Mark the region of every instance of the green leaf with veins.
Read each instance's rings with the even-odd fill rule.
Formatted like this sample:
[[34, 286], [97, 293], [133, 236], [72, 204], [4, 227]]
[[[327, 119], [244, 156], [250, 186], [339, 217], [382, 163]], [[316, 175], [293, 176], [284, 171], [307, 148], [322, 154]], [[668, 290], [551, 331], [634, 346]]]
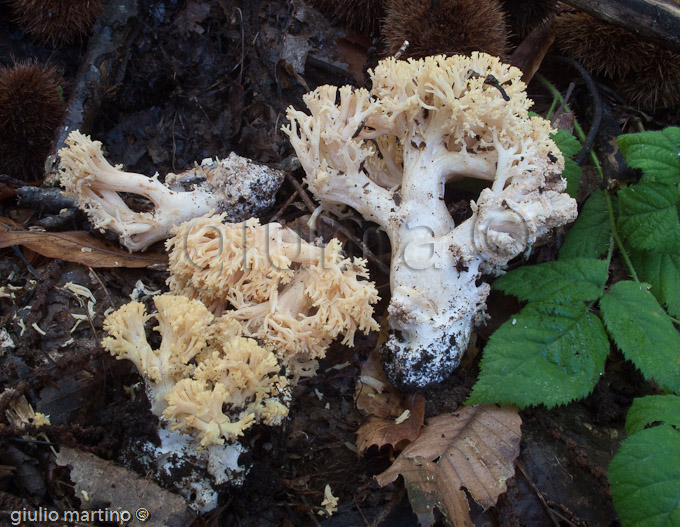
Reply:
[[511, 271], [497, 279], [492, 288], [501, 290], [522, 300], [535, 301], [547, 299], [596, 300], [603, 294], [608, 275], [608, 269], [609, 265], [607, 261], [587, 258], [577, 258], [573, 260], [548, 262], [536, 265], [521, 267]]
[[582, 177], [582, 168], [574, 162], [571, 158], [577, 155], [581, 149], [581, 143], [567, 130], [560, 129], [550, 136], [562, 153], [565, 159], [565, 167], [561, 175], [567, 180], [567, 192], [570, 196], [575, 198], [577, 196], [581, 177]]
[[552, 300], [529, 303], [519, 314], [513, 316], [492, 335], [484, 350], [479, 377], [467, 404], [490, 403], [515, 404], [521, 407], [542, 404], [551, 407], [584, 397], [591, 392], [603, 372], [610, 345], [602, 323], [598, 317], [589, 312], [582, 302], [561, 302]]
[[680, 397], [676, 395], [653, 395], [635, 399], [628, 412], [625, 425], [627, 434], [631, 435], [640, 431], [656, 423], [666, 423], [676, 428], [680, 428]]
[[581, 257], [597, 259], [606, 253], [611, 242], [611, 230], [605, 198], [603, 190], [597, 190], [586, 200], [576, 221], [569, 231], [559, 252], [559, 260], [566, 260]]
[[630, 254], [630, 258], [638, 275], [639, 279], [650, 284], [652, 293], [667, 309], [669, 314], [675, 317], [680, 317], [680, 254], [669, 254], [653, 252], [646, 252], [632, 250]]
[[623, 135], [618, 137], [618, 144], [630, 167], [641, 169], [644, 174], [642, 180], [647, 181], [657, 181], [671, 184], [680, 182], [680, 128], [672, 127], [659, 131], [650, 131], [639, 133]]
[[630, 281], [622, 281], [615, 284], [600, 300], [600, 307], [607, 330], [626, 358], [631, 360], [647, 379], [653, 378], [664, 389], [680, 393], [680, 335], [670, 319], [654, 297], [643, 284]]
[[680, 221], [678, 217], [678, 200], [680, 196], [677, 185], [655, 182], [642, 182], [619, 191], [618, 196], [620, 214], [618, 221], [618, 228], [630, 246], [639, 250], [650, 250], [660, 252], [680, 252]]
[[625, 440], [611, 462], [608, 474], [613, 502], [618, 513], [623, 527], [680, 527], [680, 432], [667, 424], [639, 431]]

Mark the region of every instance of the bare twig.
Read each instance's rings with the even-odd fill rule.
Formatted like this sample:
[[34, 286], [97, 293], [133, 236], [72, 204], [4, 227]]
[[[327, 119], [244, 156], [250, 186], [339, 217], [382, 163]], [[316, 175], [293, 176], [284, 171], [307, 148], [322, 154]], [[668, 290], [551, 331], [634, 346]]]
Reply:
[[532, 489], [539, 500], [545, 509], [552, 522], [555, 527], [560, 527], [560, 523], [556, 516], [555, 512], [547, 503], [542, 493], [533, 482], [526, 472], [523, 466], [520, 462], [517, 462], [517, 467], [520, 471], [524, 477], [526, 481]]
[[286, 176], [289, 181], [295, 188], [303, 202], [308, 209], [310, 213], [314, 213], [316, 206], [300, 182], [293, 176], [288, 172], [286, 172]]
[[282, 206], [281, 206], [271, 218], [268, 223], [276, 222], [283, 214], [285, 211], [293, 202], [299, 195], [299, 191], [295, 190]]
[[340, 223], [333, 219], [325, 215], [322, 214], [318, 217], [325, 223], [335, 230], [339, 231], [361, 249], [363, 256], [372, 262], [381, 272], [389, 275], [390, 271], [389, 267], [376, 255], [371, 250], [363, 241], [358, 238], [348, 229]]
[[91, 274], [97, 281], [102, 288], [111, 306], [114, 310], [116, 306], [109, 292], [104, 283], [101, 279], [99, 275], [95, 272], [93, 268], [89, 267], [88, 266], [89, 271]]

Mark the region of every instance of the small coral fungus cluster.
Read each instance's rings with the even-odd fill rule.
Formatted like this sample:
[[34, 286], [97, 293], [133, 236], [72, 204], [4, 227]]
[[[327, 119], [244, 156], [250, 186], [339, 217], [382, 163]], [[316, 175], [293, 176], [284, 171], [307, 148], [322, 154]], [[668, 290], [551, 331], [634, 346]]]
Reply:
[[0, 67], [0, 173], [4, 173], [16, 178], [30, 181], [41, 179], [46, 157], [55, 132], [63, 116], [65, 106], [60, 90], [63, 80], [55, 68], [23, 61], [12, 66]]
[[[156, 315], [147, 315], [143, 303], [131, 302], [108, 316], [103, 327], [110, 334], [102, 343], [117, 358], [131, 360], [144, 377], [152, 411], [170, 423], [171, 427], [196, 436], [203, 447], [234, 441], [256, 422], [276, 426], [287, 414], [288, 386], [303, 376], [313, 376], [331, 341], [343, 334], [343, 343], [351, 345], [356, 331], [377, 329], [370, 306], [379, 299], [373, 283], [362, 279], [367, 277], [364, 260], [345, 258], [335, 238], [325, 247], [307, 243], [291, 230], [278, 224], [260, 225], [256, 218], [238, 223], [225, 223], [223, 214], [197, 218], [174, 229], [175, 236], [169, 240], [171, 277], [167, 280], [172, 294], [155, 297]], [[162, 339], [157, 350], [150, 346], [145, 335], [145, 322], [155, 316]]]
[[[279, 375], [280, 367], [273, 352], [258, 345], [255, 340], [241, 336], [239, 324], [225, 317], [215, 317], [201, 302], [178, 295], [165, 294], [154, 298], [157, 314], [147, 315], [144, 304], [137, 302], [128, 303], [107, 317], [103, 327], [110, 335], [103, 340], [103, 346], [118, 358], [131, 360], [144, 376], [152, 411], [170, 420], [173, 428], [196, 435], [203, 447], [236, 439], [257, 420], [270, 425], [279, 424], [288, 412], [282, 400], [283, 391], [287, 383], [285, 378]], [[145, 322], [154, 317], [158, 325], [154, 329], [160, 333], [162, 339], [158, 349], [152, 349], [145, 336]], [[227, 407], [229, 415], [224, 414]]]

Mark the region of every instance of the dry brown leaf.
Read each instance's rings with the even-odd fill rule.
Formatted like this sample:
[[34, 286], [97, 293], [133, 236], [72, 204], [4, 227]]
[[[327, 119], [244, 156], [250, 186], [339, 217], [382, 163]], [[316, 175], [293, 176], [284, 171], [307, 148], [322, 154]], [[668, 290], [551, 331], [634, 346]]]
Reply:
[[527, 35], [513, 53], [510, 59], [510, 63], [523, 71], [522, 81], [527, 85], [538, 70], [545, 56], [555, 39], [555, 32], [553, 26], [553, 19], [551, 18], [539, 25]]
[[370, 44], [359, 42], [351, 38], [340, 38], [335, 41], [341, 60], [348, 65], [348, 70], [350, 74], [355, 80], [360, 87], [365, 86], [366, 82], [365, 66], [367, 59], [367, 49]]
[[369, 415], [357, 432], [357, 451], [360, 456], [374, 444], [380, 448], [390, 444], [395, 450], [400, 450], [417, 438], [423, 425], [425, 410], [425, 399], [420, 394], [403, 395], [392, 386], [385, 374], [379, 356], [379, 347], [387, 337], [386, 324], [381, 324], [382, 329], [377, 344], [362, 365], [356, 388], [355, 399], [357, 408]]
[[378, 352], [378, 346], [376, 346], [363, 363], [356, 388], [356, 405], [358, 409], [371, 415], [383, 418], [398, 417], [404, 411], [405, 407], [400, 406], [404, 396], [394, 388], [388, 381], [381, 364]]
[[457, 412], [438, 416], [429, 420], [416, 441], [409, 445], [390, 468], [376, 477], [379, 484], [384, 487], [402, 474], [412, 507], [422, 526], [431, 526], [434, 522], [433, 507], [437, 507], [446, 517], [450, 525], [458, 527], [472, 525], [464, 489], [485, 509], [494, 505], [501, 494], [506, 491], [506, 480], [514, 475], [514, 462], [519, 453], [521, 419], [516, 408], [490, 405], [466, 407]]
[[78, 263], [95, 268], [109, 268], [118, 267], [137, 268], [148, 267], [152, 265], [167, 265], [167, 256], [160, 253], [131, 253], [97, 239], [84, 231], [54, 232], [34, 232], [28, 231], [7, 217], [0, 217], [0, 248], [5, 248], [14, 245], [20, 245], [49, 258], [56, 258], [66, 261]]
[[407, 398], [410, 403], [406, 409], [409, 413], [407, 418], [403, 422], [398, 422], [393, 418], [371, 416], [361, 425], [357, 432], [357, 449], [360, 456], [369, 448], [374, 445], [380, 448], [389, 444], [397, 450], [416, 440], [423, 425], [425, 412], [425, 400], [422, 395], [418, 394]]
[[179, 31], [183, 36], [187, 36], [191, 31], [201, 35], [205, 32], [204, 28], [200, 25], [207, 17], [210, 11], [210, 5], [199, 1], [192, 2], [189, 2], [184, 9], [178, 16], [175, 23]]
[[[84, 509], [88, 509], [88, 503], [106, 504], [108, 510], [128, 511], [131, 515], [132, 521], [126, 525], [132, 526], [159, 527], [190, 525], [196, 517], [195, 513], [188, 508], [183, 498], [161, 488], [155, 483], [111, 462], [100, 458], [92, 454], [61, 446], [56, 458], [57, 464], [70, 467], [71, 480], [75, 483], [75, 495], [80, 499]], [[141, 521], [137, 518], [145, 518]]]

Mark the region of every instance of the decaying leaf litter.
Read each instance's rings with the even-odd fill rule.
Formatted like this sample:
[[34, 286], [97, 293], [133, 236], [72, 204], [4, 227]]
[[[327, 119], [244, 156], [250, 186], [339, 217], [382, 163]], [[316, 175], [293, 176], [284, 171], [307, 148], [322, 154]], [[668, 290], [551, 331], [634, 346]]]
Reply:
[[[616, 355], [593, 395], [581, 403], [548, 411], [540, 408], [521, 411], [523, 440], [514, 477], [507, 480], [496, 506], [484, 512], [494, 502], [476, 498], [475, 484], [461, 480], [473, 499], [465, 499], [458, 489], [426, 488], [416, 498], [398, 482], [380, 487], [373, 477], [387, 470], [407, 442], [420, 458], [417, 478], [438, 470], [433, 463], [447, 448], [428, 455], [418, 453], [430, 430], [469, 411], [461, 406], [475, 381], [476, 352], [494, 328], [516, 309], [509, 298], [492, 292], [489, 324], [481, 329], [462, 366], [447, 382], [413, 396], [370, 389], [385, 383], [374, 351], [380, 335], [357, 336], [354, 349], [334, 344], [317, 375], [295, 387], [289, 420], [280, 428], [257, 427], [247, 435], [249, 473], [242, 487], [223, 486], [218, 508], [195, 521], [197, 525], [415, 525], [418, 520], [428, 522], [434, 506], [445, 513], [455, 509], [464, 521], [468, 505], [474, 524], [515, 525], [538, 522], [607, 525], [613, 517], [605, 471], [622, 435], [624, 413], [642, 379]], [[164, 255], [120, 252], [114, 240], [86, 233], [83, 218], [69, 219], [64, 232], [32, 232], [25, 227], [56, 212], [36, 211], [8, 198], [2, 202], [3, 286], [3, 350], [3, 411], [25, 395], [37, 411], [50, 416], [51, 426], [43, 430], [3, 423], [2, 511], [46, 507], [66, 510], [84, 508], [94, 465], [109, 477], [131, 485], [150, 471], [140, 450], [144, 443], [157, 443], [155, 423], [133, 368], [112, 358], [100, 346], [104, 313], [134, 298], [144, 301], [165, 285]], [[347, 33], [302, 3], [195, 2], [140, 2], [137, 13], [128, 17], [131, 46], [119, 49], [126, 74], [101, 88], [101, 103], [91, 116], [90, 133], [104, 143], [109, 159], [141, 174], [179, 172], [206, 157], [225, 156], [231, 151], [285, 170], [296, 168], [286, 137], [279, 131], [287, 105], [301, 106], [300, 95], [319, 84], [362, 83], [356, 72], [374, 60], [369, 41]], [[302, 177], [300, 171], [289, 173], [268, 216], [302, 229], [314, 206], [294, 179]], [[387, 293], [389, 249], [383, 239], [367, 264], [383, 298]], [[361, 237], [365, 222], [342, 221], [348, 253], [361, 255]], [[4, 16], [11, 48], [17, 59], [32, 55], [33, 49]], [[75, 47], [57, 57], [75, 83], [75, 65], [86, 60], [84, 47]], [[146, 503], [123, 503], [131, 497], [108, 494], [100, 489], [96, 497], [114, 507], [142, 507]], [[323, 506], [326, 484], [339, 499], [337, 512], [328, 518]], [[315, 235], [338, 236], [334, 221], [322, 218]], [[552, 259], [555, 243], [540, 248], [531, 258], [536, 262]], [[469, 198], [455, 196], [448, 208], [464, 215]], [[549, 99], [537, 86], [533, 94], [539, 112]], [[58, 238], [61, 258], [43, 247]], [[194, 513], [187, 509], [179, 513], [188, 526]], [[56, 460], [49, 446], [67, 446]], [[155, 500], [177, 501], [160, 490]], [[159, 480], [155, 482], [169, 490], [177, 482]], [[385, 301], [376, 307], [377, 317], [385, 310]], [[63, 467], [79, 463], [80, 473]], [[81, 284], [92, 296], [70, 284]]]

